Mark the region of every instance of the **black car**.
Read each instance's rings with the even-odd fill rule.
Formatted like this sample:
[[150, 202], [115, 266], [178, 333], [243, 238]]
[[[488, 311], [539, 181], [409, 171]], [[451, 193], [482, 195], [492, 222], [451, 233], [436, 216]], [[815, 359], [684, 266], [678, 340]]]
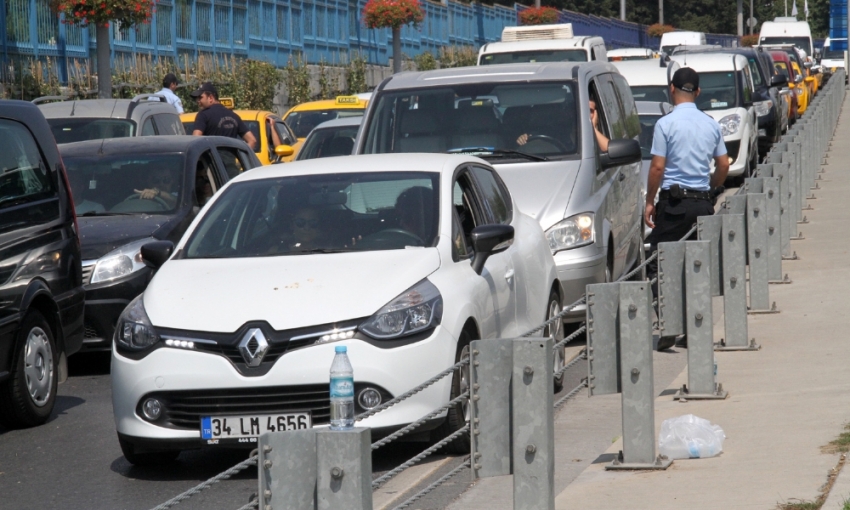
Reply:
[[51, 415], [57, 394], [57, 385], [67, 377], [67, 357], [79, 350], [83, 340], [84, 291], [82, 286], [80, 242], [78, 238], [73, 204], [66, 175], [49, 126], [36, 106], [22, 101], [0, 101], [0, 426], [11, 428], [29, 427], [45, 423]]
[[115, 323], [126, 305], [145, 289], [153, 271], [141, 261], [140, 246], [154, 240], [169, 240], [176, 243], [209, 197], [231, 178], [246, 170], [260, 166], [259, 160], [243, 141], [220, 137], [170, 136], [109, 139], [59, 145], [74, 195], [82, 248], [82, 274], [86, 300], [84, 351], [110, 350]]
[[758, 118], [758, 137], [759, 153], [763, 156], [770, 148], [773, 143], [778, 142], [782, 135], [782, 108], [783, 103], [780, 92], [783, 87], [787, 85], [787, 80], [783, 76], [774, 74], [773, 60], [768, 51], [761, 48], [743, 47], [731, 48], [715, 46], [711, 47], [698, 47], [691, 49], [687, 46], [679, 46], [673, 54], [690, 53], [731, 53], [743, 55], [748, 59], [755, 92], [754, 104]]

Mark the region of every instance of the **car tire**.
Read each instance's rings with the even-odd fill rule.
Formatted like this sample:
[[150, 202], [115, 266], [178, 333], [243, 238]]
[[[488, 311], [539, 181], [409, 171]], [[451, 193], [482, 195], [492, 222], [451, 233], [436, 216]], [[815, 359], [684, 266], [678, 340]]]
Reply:
[[[560, 298], [557, 293], [553, 290], [550, 294], [547, 304], [545, 320], [549, 320], [561, 313], [562, 307]], [[564, 328], [562, 320], [558, 319], [555, 323], [546, 327], [543, 332], [543, 336], [548, 338], [552, 336], [556, 344], [564, 339]], [[564, 367], [566, 363], [565, 358], [566, 354], [564, 345], [554, 351], [554, 362], [553, 373], [556, 373]], [[554, 392], [557, 393], [563, 389], [565, 373], [554, 376]]]
[[4, 384], [0, 385], [0, 424], [11, 429], [31, 427], [43, 424], [48, 420], [54, 408], [58, 384], [58, 362], [59, 358], [53, 333], [45, 317], [38, 310], [31, 310], [24, 317], [14, 345], [11, 367], [11, 376]]
[[174, 462], [180, 453], [180, 450], [167, 450], [137, 453], [134, 445], [130, 442], [119, 437], [119, 444], [123, 454], [127, 461], [136, 466], [142, 467], [157, 466]]
[[[469, 422], [469, 399], [449, 408], [445, 420], [436, 430], [435, 438], [439, 440], [448, 436], [461, 428]], [[465, 391], [470, 391], [470, 373], [469, 364], [455, 371], [452, 377], [450, 396], [449, 400], [455, 399]], [[471, 435], [467, 432], [446, 445], [443, 449], [446, 453], [459, 454], [468, 454], [471, 450]], [[465, 330], [461, 333], [458, 343], [456, 358], [456, 363], [470, 356], [470, 347], [471, 335]]]

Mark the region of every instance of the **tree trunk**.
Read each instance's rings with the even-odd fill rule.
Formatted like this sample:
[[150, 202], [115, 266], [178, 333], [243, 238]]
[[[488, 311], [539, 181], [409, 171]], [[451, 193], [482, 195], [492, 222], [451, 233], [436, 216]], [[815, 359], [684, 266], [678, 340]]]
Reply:
[[96, 25], [96, 44], [97, 66], [98, 88], [98, 98], [103, 99], [112, 98], [111, 63], [110, 58], [111, 54], [109, 37], [111, 29], [107, 26]]
[[400, 27], [392, 28], [392, 36], [393, 58], [393, 74], [398, 73], [402, 71], [402, 55], [401, 48], [400, 31]]

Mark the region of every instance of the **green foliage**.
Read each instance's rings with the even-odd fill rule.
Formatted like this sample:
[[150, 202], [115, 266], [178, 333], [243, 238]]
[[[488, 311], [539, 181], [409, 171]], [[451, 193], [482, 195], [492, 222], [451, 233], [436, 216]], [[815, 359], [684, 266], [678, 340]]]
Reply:
[[[241, 99], [237, 104], [240, 109], [266, 110], [272, 110], [277, 86], [281, 82], [283, 73], [270, 63], [250, 59], [241, 62], [241, 73], [233, 76], [233, 81], [237, 86], [237, 95]], [[240, 77], [245, 79], [237, 79]]]
[[293, 105], [309, 101], [313, 98], [312, 97], [310, 86], [310, 75], [307, 66], [303, 61], [299, 54], [294, 61], [290, 58], [284, 70], [284, 82], [288, 95], [288, 104]]
[[434, 56], [431, 52], [426, 51], [414, 57], [413, 60], [415, 64], [418, 71], [424, 71], [436, 69], [437, 65], [436, 60]]
[[449, 46], [440, 48], [440, 60], [441, 68], [450, 68], [471, 66], [475, 66], [477, 63], [478, 52], [475, 48], [467, 46]]
[[366, 79], [366, 69], [367, 61], [365, 57], [359, 54], [355, 53], [350, 59], [346, 72], [347, 94], [355, 94], [368, 91], [368, 85]]
[[336, 96], [331, 85], [330, 79], [328, 75], [328, 69], [323, 59], [319, 62], [319, 76], [318, 80], [319, 84], [319, 99], [330, 99]]

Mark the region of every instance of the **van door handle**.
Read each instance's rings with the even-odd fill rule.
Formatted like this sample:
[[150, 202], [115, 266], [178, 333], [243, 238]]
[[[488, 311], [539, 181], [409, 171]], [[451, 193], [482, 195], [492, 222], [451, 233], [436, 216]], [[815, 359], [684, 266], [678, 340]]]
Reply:
[[622, 181], [625, 180], [626, 176], [626, 175], [621, 169], [621, 171], [618, 178], [620, 180], [618, 181]]
[[510, 282], [513, 278], [515, 273], [513, 269], [509, 269], [505, 274], [505, 277], [506, 281]]

